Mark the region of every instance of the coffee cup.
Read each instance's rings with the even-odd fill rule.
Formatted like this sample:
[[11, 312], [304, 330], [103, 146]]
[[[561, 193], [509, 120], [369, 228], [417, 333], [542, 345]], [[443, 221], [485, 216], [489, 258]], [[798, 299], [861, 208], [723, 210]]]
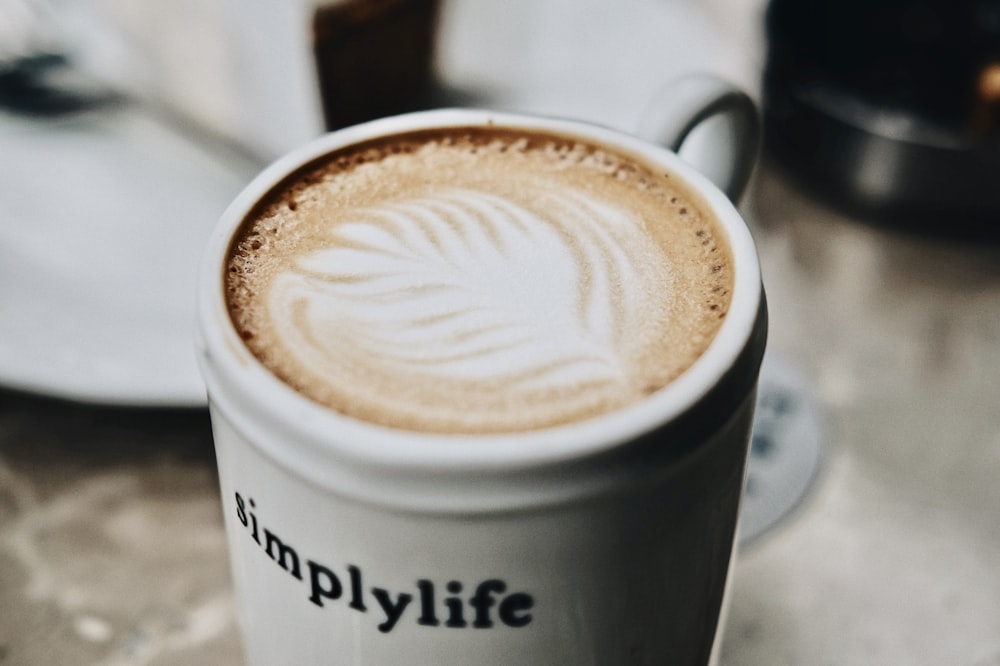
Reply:
[[[246, 657], [252, 664], [708, 664], [717, 641], [732, 558], [757, 379], [766, 336], [766, 311], [753, 239], [724, 190], [736, 195], [744, 182], [756, 138], [720, 133], [714, 149], [691, 157], [734, 166], [717, 177], [722, 190], [668, 149], [620, 132], [575, 121], [454, 108], [385, 118], [322, 136], [276, 162], [246, 188], [223, 215], [206, 251], [199, 292], [197, 349], [210, 403], [227, 537]], [[745, 98], [717, 85], [674, 112], [685, 115], [659, 134], [680, 140], [707, 115], [745, 114]]]

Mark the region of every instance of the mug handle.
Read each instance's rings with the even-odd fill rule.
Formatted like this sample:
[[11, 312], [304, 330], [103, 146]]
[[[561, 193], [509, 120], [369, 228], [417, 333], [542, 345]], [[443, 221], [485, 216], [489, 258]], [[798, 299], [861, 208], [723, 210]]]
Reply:
[[644, 112], [637, 134], [643, 139], [669, 148], [707, 177], [734, 202], [738, 201], [746, 186], [757, 159], [761, 136], [760, 121], [756, 106], [748, 95], [718, 77], [707, 74], [690, 74], [673, 80], [659, 91]]

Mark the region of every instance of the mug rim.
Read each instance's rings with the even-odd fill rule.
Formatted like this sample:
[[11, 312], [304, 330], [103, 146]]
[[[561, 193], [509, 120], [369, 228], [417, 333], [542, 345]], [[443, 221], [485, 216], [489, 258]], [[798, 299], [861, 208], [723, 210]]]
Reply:
[[[306, 460], [327, 459], [367, 468], [461, 473], [488, 470], [513, 470], [549, 466], [599, 455], [670, 423], [699, 403], [729, 372], [754, 338], [763, 305], [760, 267], [751, 233], [733, 204], [716, 186], [671, 151], [631, 135], [588, 122], [526, 114], [466, 108], [422, 111], [379, 119], [319, 136], [271, 163], [240, 192], [219, 219], [205, 249], [199, 273], [196, 336], [199, 365], [208, 390], [210, 404], [223, 411], [228, 419], [271, 457], [328, 486]], [[333, 151], [376, 138], [447, 127], [493, 127], [564, 135], [607, 147], [650, 164], [665, 166], [709, 207], [727, 238], [733, 262], [733, 290], [730, 306], [722, 325], [702, 355], [676, 379], [646, 398], [609, 413], [546, 428], [490, 434], [418, 432], [389, 427], [341, 414], [302, 395], [276, 377], [252, 354], [239, 335], [228, 312], [222, 278], [233, 236], [263, 198], [296, 172]], [[292, 449], [298, 445], [308, 456], [299, 456]]]

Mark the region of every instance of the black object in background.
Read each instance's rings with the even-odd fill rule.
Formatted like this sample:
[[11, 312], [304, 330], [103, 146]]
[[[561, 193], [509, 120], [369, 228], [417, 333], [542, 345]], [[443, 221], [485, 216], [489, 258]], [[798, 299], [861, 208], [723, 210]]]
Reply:
[[1000, 0], [811, 0], [772, 0], [767, 11], [768, 57], [764, 80], [765, 146], [769, 154], [804, 186], [842, 208], [891, 223], [938, 232], [1000, 237]]

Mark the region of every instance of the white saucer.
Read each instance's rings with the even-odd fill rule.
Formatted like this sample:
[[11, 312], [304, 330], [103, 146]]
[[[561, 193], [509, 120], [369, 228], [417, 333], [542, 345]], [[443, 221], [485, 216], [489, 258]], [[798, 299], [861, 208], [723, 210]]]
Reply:
[[742, 547], [750, 546], [782, 520], [793, 514], [807, 496], [822, 468], [825, 444], [823, 420], [809, 383], [796, 367], [778, 353], [768, 350], [762, 365], [740, 518], [739, 541]]
[[[224, 159], [145, 114], [127, 108], [57, 120], [34, 120], [0, 114], [0, 385], [83, 402], [121, 406], [202, 407], [207, 402], [192, 350], [196, 275], [202, 249], [220, 213], [260, 166], [236, 155]], [[795, 508], [813, 481], [821, 456], [821, 427], [804, 381], [788, 364], [770, 354], [763, 365], [740, 529], [740, 544], [747, 546]]]
[[202, 247], [221, 212], [258, 167], [234, 154], [224, 158], [136, 107], [124, 106], [53, 119], [37, 119], [0, 113], [0, 385], [85, 402], [131, 406], [203, 406], [206, 400], [194, 359], [192, 336], [196, 275]]

